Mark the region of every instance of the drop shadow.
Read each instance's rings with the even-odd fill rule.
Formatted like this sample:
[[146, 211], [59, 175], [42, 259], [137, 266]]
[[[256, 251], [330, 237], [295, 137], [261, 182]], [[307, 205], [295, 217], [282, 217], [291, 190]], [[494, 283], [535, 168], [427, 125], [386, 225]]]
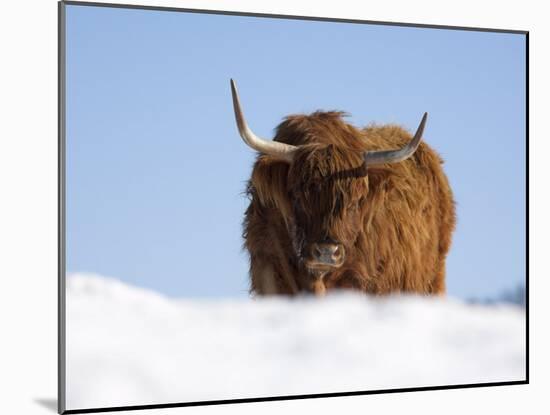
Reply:
[[37, 398], [33, 400], [38, 404], [54, 412], [57, 412], [58, 408], [57, 401], [57, 399], [51, 398]]

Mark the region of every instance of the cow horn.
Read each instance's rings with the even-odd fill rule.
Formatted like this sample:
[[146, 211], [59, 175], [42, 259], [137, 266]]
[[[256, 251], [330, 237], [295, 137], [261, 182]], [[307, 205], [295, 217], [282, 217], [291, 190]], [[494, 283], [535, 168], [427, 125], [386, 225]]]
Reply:
[[394, 163], [403, 161], [412, 156], [418, 147], [424, 130], [428, 114], [425, 112], [419, 126], [414, 136], [410, 142], [402, 148], [398, 150], [371, 151], [364, 154], [364, 159], [368, 167], [369, 166], [390, 163]]
[[273, 156], [290, 163], [293, 160], [295, 152], [298, 147], [291, 145], [270, 140], [266, 140], [259, 137], [251, 131], [246, 122], [242, 111], [238, 94], [235, 82], [231, 78], [231, 86], [234, 110], [239, 133], [246, 144], [255, 150], [265, 154]]

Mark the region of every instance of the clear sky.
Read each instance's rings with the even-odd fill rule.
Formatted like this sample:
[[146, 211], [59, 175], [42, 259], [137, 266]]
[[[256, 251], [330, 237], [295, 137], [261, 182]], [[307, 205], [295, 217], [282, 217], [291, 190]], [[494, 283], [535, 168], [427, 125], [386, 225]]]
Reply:
[[241, 224], [247, 201], [243, 193], [255, 155], [240, 139], [235, 124], [228, 81], [236, 78], [247, 119], [256, 133], [269, 138], [284, 115], [317, 110], [343, 110], [350, 113], [349, 122], [359, 126], [371, 123], [397, 123], [415, 131], [424, 110], [431, 114], [423, 137], [446, 161], [444, 166], [457, 200], [458, 225], [447, 264], [448, 294], [464, 298], [492, 296], [525, 281], [525, 40], [524, 35], [182, 13], [68, 5], [67, 10], [67, 272], [95, 272], [179, 297], [245, 297], [248, 289], [248, 258], [242, 247]]

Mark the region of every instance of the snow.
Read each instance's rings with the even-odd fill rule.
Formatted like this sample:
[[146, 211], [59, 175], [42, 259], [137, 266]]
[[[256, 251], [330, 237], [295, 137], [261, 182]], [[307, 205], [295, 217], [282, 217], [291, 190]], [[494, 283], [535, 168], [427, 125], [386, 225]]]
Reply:
[[307, 297], [234, 300], [172, 299], [148, 290], [131, 286], [114, 279], [92, 274], [73, 274], [67, 277], [67, 371], [67, 409], [74, 409], [306, 394], [521, 380], [525, 379], [525, 311], [518, 306], [507, 304], [475, 305], [448, 298], [431, 298], [403, 295], [375, 299], [355, 293], [337, 293], [321, 299]]

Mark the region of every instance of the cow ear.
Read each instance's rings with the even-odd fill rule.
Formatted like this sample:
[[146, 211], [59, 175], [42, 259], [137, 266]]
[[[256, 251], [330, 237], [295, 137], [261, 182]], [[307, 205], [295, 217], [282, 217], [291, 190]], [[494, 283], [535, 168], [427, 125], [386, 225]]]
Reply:
[[367, 164], [367, 172], [366, 176], [369, 182], [369, 188], [379, 185], [383, 182], [388, 179], [391, 173], [392, 169], [389, 165], [385, 165], [369, 166]]
[[251, 179], [257, 195], [261, 204], [266, 207], [275, 207], [285, 216], [290, 212], [288, 196], [288, 164], [275, 162], [266, 159], [258, 161], [254, 167]]

